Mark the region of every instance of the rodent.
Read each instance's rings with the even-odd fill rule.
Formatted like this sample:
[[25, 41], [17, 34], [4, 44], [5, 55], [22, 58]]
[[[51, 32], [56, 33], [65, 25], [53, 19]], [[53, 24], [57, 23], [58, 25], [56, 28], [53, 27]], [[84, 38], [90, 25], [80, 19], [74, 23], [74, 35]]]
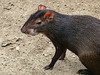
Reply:
[[79, 70], [78, 73], [85, 74], [85, 73], [89, 75], [100, 75], [100, 20], [94, 17], [86, 15], [67, 15], [61, 14], [57, 12], [52, 10], [46, 9], [46, 6], [42, 5], [39, 5], [38, 7], [38, 11], [32, 14], [26, 22], [21, 29], [21, 32], [27, 34], [36, 35], [40, 33], [41, 33], [47, 36], [52, 42], [56, 49], [55, 54], [50, 64], [45, 67], [44, 69], [49, 70], [47, 69], [52, 69], [57, 60], [59, 59], [63, 60], [66, 54], [66, 49], [68, 49], [77, 55], [82, 63], [87, 69]]

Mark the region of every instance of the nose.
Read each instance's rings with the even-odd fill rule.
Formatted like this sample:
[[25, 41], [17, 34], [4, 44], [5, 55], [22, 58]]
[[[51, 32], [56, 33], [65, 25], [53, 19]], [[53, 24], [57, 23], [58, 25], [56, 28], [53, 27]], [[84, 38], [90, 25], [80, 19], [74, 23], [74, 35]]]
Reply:
[[22, 33], [25, 33], [26, 31], [25, 27], [22, 27], [21, 30]]

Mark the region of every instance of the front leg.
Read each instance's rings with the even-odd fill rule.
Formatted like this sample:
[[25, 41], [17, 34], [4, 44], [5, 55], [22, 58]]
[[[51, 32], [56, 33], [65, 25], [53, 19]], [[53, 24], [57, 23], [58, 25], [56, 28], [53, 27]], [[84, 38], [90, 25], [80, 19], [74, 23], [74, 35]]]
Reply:
[[54, 57], [52, 59], [51, 63], [45, 67], [44, 68], [45, 70], [52, 69], [56, 62], [59, 58], [65, 49], [63, 47], [60, 47], [56, 48], [56, 51]]
[[59, 59], [60, 60], [64, 60], [64, 59], [66, 55], [66, 48], [61, 55]]

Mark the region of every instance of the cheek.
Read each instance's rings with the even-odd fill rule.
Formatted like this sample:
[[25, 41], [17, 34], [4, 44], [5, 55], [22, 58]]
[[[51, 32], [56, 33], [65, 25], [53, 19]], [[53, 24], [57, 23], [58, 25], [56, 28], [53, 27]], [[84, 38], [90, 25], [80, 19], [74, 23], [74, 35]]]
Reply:
[[40, 25], [34, 25], [34, 28], [36, 28], [40, 27]]
[[44, 26], [39, 27], [37, 28], [37, 32], [42, 33], [46, 31], [46, 27]]

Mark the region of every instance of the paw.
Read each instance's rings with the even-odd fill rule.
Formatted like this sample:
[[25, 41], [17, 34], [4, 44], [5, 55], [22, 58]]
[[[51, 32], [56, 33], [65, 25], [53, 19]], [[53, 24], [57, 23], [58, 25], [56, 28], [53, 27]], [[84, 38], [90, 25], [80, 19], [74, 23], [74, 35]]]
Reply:
[[77, 74], [82, 75], [92, 75], [91, 72], [90, 72], [86, 69], [82, 69], [78, 71]]
[[48, 65], [43, 68], [46, 70], [52, 70], [54, 68], [49, 65]]

